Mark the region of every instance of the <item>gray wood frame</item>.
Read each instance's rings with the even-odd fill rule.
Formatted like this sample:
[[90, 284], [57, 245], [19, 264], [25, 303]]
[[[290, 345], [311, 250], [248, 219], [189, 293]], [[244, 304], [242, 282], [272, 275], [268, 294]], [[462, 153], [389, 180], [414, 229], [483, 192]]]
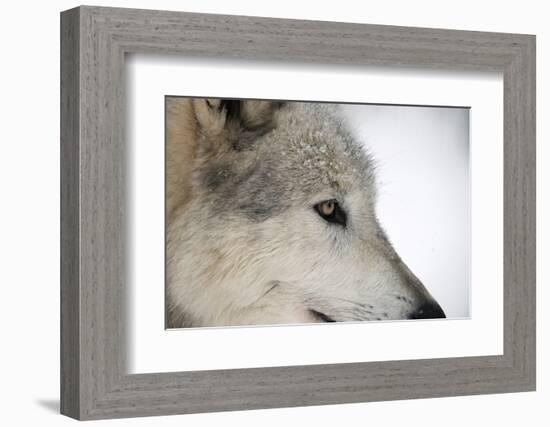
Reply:
[[[476, 394], [535, 390], [535, 36], [508, 34], [215, 15], [82, 6], [61, 13], [61, 413], [79, 419], [93, 419], [328, 404]], [[129, 375], [125, 373], [125, 300], [126, 264], [124, 99], [124, 57], [131, 52], [165, 53], [182, 55], [356, 65], [367, 64], [440, 68], [456, 70], [490, 70], [504, 73], [504, 354], [499, 356], [436, 359]]]

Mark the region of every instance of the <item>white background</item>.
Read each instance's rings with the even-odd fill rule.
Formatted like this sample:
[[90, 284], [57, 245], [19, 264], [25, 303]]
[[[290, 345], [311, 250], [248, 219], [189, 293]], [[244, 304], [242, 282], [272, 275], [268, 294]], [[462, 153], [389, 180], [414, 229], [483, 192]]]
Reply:
[[[502, 164], [502, 135], [496, 132], [499, 148], [490, 152], [481, 148], [489, 142], [474, 133], [475, 125], [482, 127], [484, 120], [477, 108], [470, 112], [469, 108], [451, 108], [375, 105], [366, 106], [354, 105], [345, 108], [351, 124], [366, 148], [372, 155], [377, 166], [378, 196], [377, 211], [379, 219], [397, 252], [443, 308], [448, 318], [470, 317], [470, 284], [475, 285], [470, 276], [470, 154], [476, 158], [474, 165], [480, 168], [475, 177], [489, 176], [487, 166], [493, 159]], [[486, 191], [478, 192], [474, 186], [478, 208], [472, 210], [472, 217], [486, 210], [488, 222], [495, 235], [502, 234], [502, 225], [494, 222], [494, 213], [502, 204], [502, 192], [492, 191], [489, 199]], [[484, 73], [481, 80], [487, 84], [496, 86], [497, 100], [502, 101], [502, 76]], [[491, 174], [491, 185], [499, 181], [502, 189], [502, 170], [496, 167]], [[495, 268], [499, 270], [503, 259], [495, 259]], [[498, 101], [496, 109], [502, 115], [502, 107]], [[470, 143], [470, 120], [473, 140]], [[499, 83], [490, 83], [494, 77]], [[460, 83], [464, 92], [466, 84]], [[478, 222], [476, 226], [478, 230], [482, 225]], [[491, 154], [483, 158], [482, 153]], [[478, 247], [479, 241], [472, 246]]]
[[[128, 219], [131, 224], [130, 265], [131, 277], [129, 285], [130, 373], [240, 368], [502, 354], [502, 77], [496, 73], [461, 73], [363, 67], [352, 71], [333, 67], [293, 67], [289, 64], [230, 61], [193, 60], [133, 54], [127, 61], [128, 92], [127, 107], [128, 136], [131, 192]], [[346, 105], [345, 110], [351, 117], [351, 126], [371, 148], [380, 181], [379, 216], [402, 257], [454, 319], [407, 322], [370, 322], [318, 325], [164, 330], [164, 147], [162, 143], [165, 129], [164, 103], [166, 94], [289, 99], [428, 105], [470, 105], [471, 111], [472, 232], [472, 319], [456, 320], [466, 315], [470, 279], [468, 213], [468, 129], [465, 112], [457, 109], [384, 106]], [[449, 249], [458, 239], [462, 257]], [[211, 348], [224, 348], [223, 353], [205, 350]], [[450, 301], [463, 306], [459, 313]]]
[[[470, 153], [477, 156], [473, 164], [480, 168], [475, 177], [489, 176], [486, 166], [493, 160], [502, 165], [502, 134], [491, 127], [497, 138], [497, 148], [486, 157], [481, 155], [490, 153], [479, 146], [487, 145], [487, 139], [475, 134], [474, 130], [484, 125], [479, 109], [428, 107], [385, 105], [345, 106], [351, 124], [364, 145], [374, 158], [378, 185], [378, 217], [390, 240], [400, 256], [440, 304], [448, 318], [470, 317], [470, 283], [476, 287], [470, 275]], [[483, 209], [490, 213], [487, 217], [495, 235], [502, 234], [501, 224], [495, 223], [493, 214], [502, 204], [502, 192], [492, 191], [492, 198], [487, 198], [487, 192], [476, 192], [478, 199], [472, 199], [472, 204], [481, 202], [484, 206], [472, 207], [472, 217]], [[502, 101], [502, 75], [483, 73], [480, 83], [494, 86], [498, 94], [497, 100]], [[499, 182], [502, 189], [502, 170], [495, 163], [491, 183]], [[503, 260], [495, 258], [495, 268], [499, 270]], [[497, 113], [501, 118], [502, 107], [498, 101]], [[465, 91], [467, 84], [461, 83], [461, 91]], [[477, 230], [482, 225], [478, 221]], [[476, 305], [481, 312], [481, 304]]]
[[[3, 425], [67, 425], [73, 421], [57, 416], [59, 373], [58, 367], [59, 285], [59, 108], [59, 11], [77, 5], [71, 1], [47, 2], [11, 2], [4, 5], [2, 30], [3, 50], [1, 73], [1, 100], [2, 112], [0, 169], [2, 204], [0, 215], [0, 230], [2, 302], [2, 351], [0, 356], [3, 368], [1, 395]], [[358, 2], [354, 0], [332, 2], [279, 0], [275, 2], [206, 0], [158, 1], [99, 1], [95, 4], [266, 16], [494, 31], [537, 33], [538, 195], [538, 328], [538, 392], [315, 407], [109, 421], [109, 425], [137, 425], [238, 426], [315, 424], [321, 426], [361, 423], [389, 426], [424, 425], [427, 421], [448, 426], [481, 425], [515, 426], [519, 425], [544, 426], [548, 424], [548, 402], [550, 398], [550, 374], [547, 363], [550, 340], [548, 329], [549, 313], [541, 308], [550, 304], [549, 292], [544, 286], [548, 281], [548, 225], [542, 220], [549, 215], [548, 179], [549, 150], [542, 142], [548, 139], [548, 124], [542, 120], [550, 115], [548, 83], [550, 72], [548, 13], [541, 1], [462, 1], [451, 6], [447, 2], [421, 0], [415, 1]]]

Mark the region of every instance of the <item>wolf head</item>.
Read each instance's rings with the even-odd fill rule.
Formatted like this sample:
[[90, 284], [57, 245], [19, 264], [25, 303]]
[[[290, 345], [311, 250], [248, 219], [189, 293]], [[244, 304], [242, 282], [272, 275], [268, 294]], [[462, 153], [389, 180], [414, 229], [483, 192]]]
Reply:
[[404, 319], [445, 317], [442, 309], [395, 252], [376, 217], [376, 184], [373, 162], [351, 133], [337, 105], [310, 103], [195, 99], [189, 101], [192, 109], [194, 154], [188, 201], [177, 210], [167, 228], [167, 295], [169, 327]]

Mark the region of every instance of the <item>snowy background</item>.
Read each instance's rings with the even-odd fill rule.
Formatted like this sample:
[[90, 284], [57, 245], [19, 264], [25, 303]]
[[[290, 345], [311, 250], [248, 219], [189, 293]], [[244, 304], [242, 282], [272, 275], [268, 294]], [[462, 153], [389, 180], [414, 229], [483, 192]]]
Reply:
[[343, 108], [356, 134], [376, 161], [379, 186], [378, 216], [392, 243], [404, 261], [441, 305], [449, 318], [466, 317], [470, 316], [470, 240], [469, 117], [469, 108], [459, 108], [378, 105], [345, 105]]

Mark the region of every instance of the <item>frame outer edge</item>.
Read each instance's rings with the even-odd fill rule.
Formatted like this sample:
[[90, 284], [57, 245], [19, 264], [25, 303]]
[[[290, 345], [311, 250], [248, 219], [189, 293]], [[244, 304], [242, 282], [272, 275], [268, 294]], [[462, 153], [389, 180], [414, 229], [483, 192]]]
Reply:
[[60, 413], [80, 420], [81, 412], [80, 361], [80, 244], [79, 234], [80, 224], [79, 205], [80, 191], [79, 187], [80, 175], [80, 20], [80, 10], [76, 8], [60, 13], [61, 26], [60, 41], [61, 52], [60, 75], [61, 79], [60, 90], [60, 116], [61, 120], [60, 135], [60, 185], [61, 189], [60, 222], [61, 237], [60, 246], [60, 274], [61, 282], [60, 305], [61, 316], [60, 329]]
[[526, 225], [525, 246], [526, 279], [525, 286], [525, 305], [527, 313], [523, 313], [525, 325], [525, 378], [527, 386], [527, 390], [536, 391], [536, 346], [536, 218], [536, 35], [526, 36], [526, 44], [524, 54], [524, 67], [520, 78], [523, 78], [525, 87], [525, 97], [523, 105], [524, 123], [523, 136], [525, 143], [525, 148], [521, 151], [525, 157], [521, 165], [522, 171], [524, 177], [525, 205], [524, 209]]
[[531, 262], [530, 268], [532, 269], [533, 278], [530, 284], [531, 288], [531, 294], [529, 303], [532, 308], [528, 329], [530, 338], [531, 354], [528, 363], [528, 380], [532, 391], [537, 391], [537, 338], [536, 315], [537, 311], [536, 296], [536, 285], [537, 281], [536, 264], [536, 241], [537, 237], [536, 232], [537, 215], [536, 204], [536, 133], [536, 107], [537, 103], [536, 88], [536, 35], [529, 36], [529, 69], [527, 75], [529, 83], [528, 93], [529, 97], [528, 102], [529, 113], [528, 117], [529, 125], [529, 133], [528, 137], [532, 150], [532, 169], [531, 173], [532, 185], [531, 205], [532, 213], [532, 223]]
[[536, 69], [535, 36], [522, 36], [522, 43], [504, 73], [505, 118], [504, 129], [505, 150], [504, 197], [504, 278], [505, 282], [504, 315], [504, 352], [512, 366], [511, 380], [516, 386], [517, 391], [536, 391], [536, 198], [536, 124], [535, 120], [536, 102]]

